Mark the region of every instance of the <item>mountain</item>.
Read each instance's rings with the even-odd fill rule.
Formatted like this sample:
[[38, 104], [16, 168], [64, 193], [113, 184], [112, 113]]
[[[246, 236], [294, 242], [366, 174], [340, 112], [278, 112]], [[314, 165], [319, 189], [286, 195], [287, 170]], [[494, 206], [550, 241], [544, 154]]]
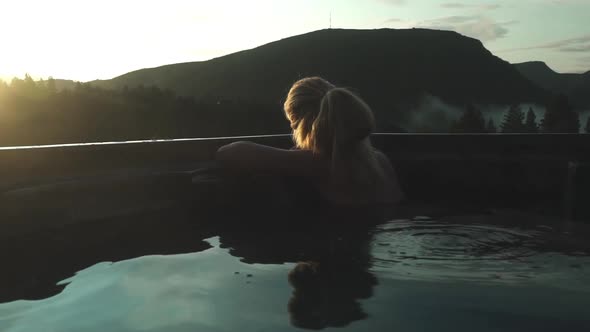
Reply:
[[523, 77], [513, 66], [490, 53], [479, 41], [454, 32], [423, 29], [394, 29], [360, 30], [328, 29], [283, 39], [250, 50], [246, 50], [207, 61], [175, 64], [131, 72], [107, 81], [93, 81], [94, 85], [110, 88], [121, 88], [125, 86], [153, 85], [174, 90], [179, 94], [207, 100], [245, 100], [280, 105], [290, 85], [299, 78], [314, 75], [322, 76], [338, 85], [351, 87], [358, 91], [377, 112], [406, 109], [425, 95], [433, 95], [451, 104], [482, 103], [544, 102], [548, 93]]
[[556, 94], [565, 94], [576, 107], [584, 109], [590, 108], [590, 71], [582, 74], [566, 73], [558, 73], [551, 69], [546, 63], [539, 61], [526, 62], [514, 64], [515, 68], [524, 76], [531, 81], [541, 87]]

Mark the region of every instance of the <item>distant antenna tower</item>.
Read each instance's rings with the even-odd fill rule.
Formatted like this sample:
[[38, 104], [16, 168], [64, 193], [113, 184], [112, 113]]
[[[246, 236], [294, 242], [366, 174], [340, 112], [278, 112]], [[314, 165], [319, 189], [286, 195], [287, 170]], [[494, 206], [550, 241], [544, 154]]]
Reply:
[[329, 29], [333, 28], [332, 27], [332, 13], [330, 10], [329, 19]]

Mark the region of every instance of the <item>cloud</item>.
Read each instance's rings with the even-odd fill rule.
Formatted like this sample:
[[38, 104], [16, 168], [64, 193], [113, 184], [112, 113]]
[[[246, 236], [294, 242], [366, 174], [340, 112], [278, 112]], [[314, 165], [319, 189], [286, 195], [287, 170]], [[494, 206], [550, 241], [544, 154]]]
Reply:
[[587, 0], [544, 0], [541, 2], [557, 5], [564, 5], [583, 4], [587, 5], [589, 4]]
[[478, 16], [450, 16], [446, 17], [423, 21], [424, 23], [437, 25], [438, 24], [443, 24], [441, 25], [450, 24], [463, 23], [475, 20]]
[[582, 36], [573, 38], [569, 38], [547, 43], [540, 44], [526, 47], [513, 48], [509, 49], [500, 50], [497, 52], [509, 52], [530, 50], [545, 49], [550, 49], [563, 52], [590, 52], [590, 33]]
[[584, 56], [576, 58], [576, 66], [574, 67], [574, 71], [582, 72], [583, 73], [590, 72], [590, 55], [586, 55], [588, 56]]
[[440, 7], [448, 9], [468, 9], [489, 10], [493, 10], [497, 9], [501, 7], [501, 5], [497, 4], [476, 4], [454, 3], [441, 3]]
[[587, 44], [583, 45], [578, 45], [569, 47], [565, 47], [558, 49], [562, 52], [590, 52], [590, 44]]
[[454, 15], [435, 19], [420, 21], [387, 21], [384, 23], [394, 23], [401, 26], [441, 30], [446, 30], [455, 31], [464, 35], [478, 39], [482, 41], [492, 41], [506, 36], [509, 31], [508, 26], [518, 23], [517, 21], [498, 22], [491, 18], [481, 15]]
[[497, 22], [489, 17], [478, 15], [454, 15], [435, 19], [419, 21], [406, 21], [395, 18], [389, 19], [383, 23], [392, 23], [397, 26], [402, 27], [409, 27], [455, 31], [464, 35], [478, 39], [482, 41], [492, 41], [506, 36], [509, 31], [507, 26], [518, 23], [517, 21]]
[[402, 5], [406, 4], [406, 0], [378, 0], [381, 2], [393, 5]]

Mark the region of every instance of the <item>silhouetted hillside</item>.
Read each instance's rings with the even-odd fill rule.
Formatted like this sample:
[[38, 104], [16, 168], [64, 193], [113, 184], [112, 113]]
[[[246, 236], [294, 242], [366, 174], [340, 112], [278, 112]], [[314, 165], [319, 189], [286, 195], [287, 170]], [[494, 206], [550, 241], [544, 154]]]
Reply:
[[490, 53], [478, 40], [466, 37], [454, 32], [419, 29], [397, 30], [388, 29], [372, 30], [339, 30], [331, 29], [318, 31], [281, 40], [253, 49], [240, 52], [203, 62], [183, 63], [135, 71], [107, 81], [96, 81], [92, 84], [110, 88], [121, 88], [125, 86], [152, 85], [174, 90], [179, 94], [205, 100], [248, 100], [261, 103], [279, 105], [291, 83], [299, 78], [311, 75], [322, 75], [337, 84], [355, 88], [377, 112], [396, 113], [426, 94], [435, 95], [447, 102], [462, 105], [469, 103], [486, 103], [545, 102], [546, 92], [522, 77], [513, 66]]
[[580, 82], [569, 94], [569, 96], [574, 105], [578, 107], [582, 107], [586, 109], [590, 108], [590, 71], [581, 75]]
[[590, 108], [590, 71], [583, 74], [565, 73], [558, 73], [554, 71], [543, 62], [539, 61], [534, 61], [514, 64], [515, 68], [527, 78], [539, 86], [547, 90], [557, 94], [564, 94], [569, 97], [570, 101], [578, 108]]
[[208, 103], [191, 98], [176, 96], [172, 91], [160, 89], [156, 87], [140, 87], [117, 90], [111, 90], [94, 87], [89, 84], [75, 83], [72, 89], [58, 90], [55, 80], [34, 81], [28, 74], [24, 79], [13, 79], [10, 85], [0, 81], [0, 113], [2, 117], [0, 123], [0, 146], [49, 144], [167, 138], [223, 136], [285, 133], [289, 132], [289, 125], [283, 113], [266, 105], [243, 102], [239, 103], [223, 102]]
[[74, 89], [76, 85], [78, 82], [72, 80], [58, 79], [54, 79], [57, 91], [58, 90], [59, 91], [67, 89]]

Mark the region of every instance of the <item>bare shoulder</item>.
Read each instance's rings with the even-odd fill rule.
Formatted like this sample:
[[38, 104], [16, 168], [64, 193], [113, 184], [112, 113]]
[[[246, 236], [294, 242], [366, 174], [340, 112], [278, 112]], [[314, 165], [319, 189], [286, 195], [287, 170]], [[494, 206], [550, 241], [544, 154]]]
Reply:
[[239, 141], [221, 147], [217, 150], [216, 159], [222, 166], [236, 170], [253, 171], [264, 171], [289, 175], [318, 175], [327, 169], [328, 164], [321, 158], [306, 150], [288, 150], [246, 141]]

